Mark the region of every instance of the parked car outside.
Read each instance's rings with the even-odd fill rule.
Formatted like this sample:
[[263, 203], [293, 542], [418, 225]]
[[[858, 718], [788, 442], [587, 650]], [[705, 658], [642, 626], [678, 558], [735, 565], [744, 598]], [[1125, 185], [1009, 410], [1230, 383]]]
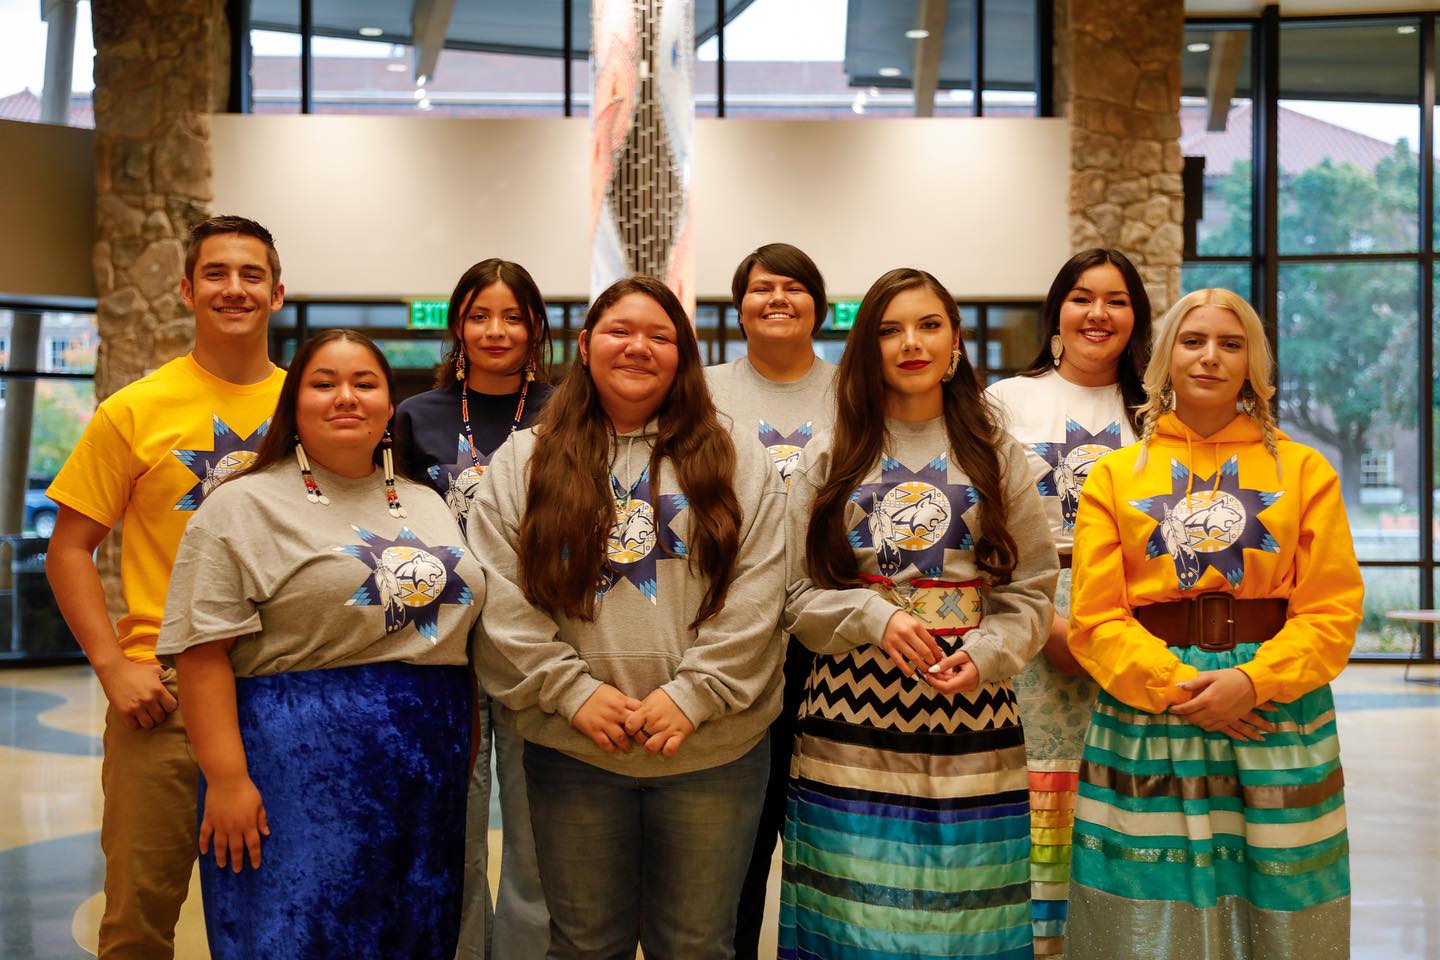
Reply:
[[46, 495], [43, 489], [27, 489], [25, 493], [23, 525], [25, 530], [32, 531], [38, 538], [49, 539], [53, 533], [59, 506]]

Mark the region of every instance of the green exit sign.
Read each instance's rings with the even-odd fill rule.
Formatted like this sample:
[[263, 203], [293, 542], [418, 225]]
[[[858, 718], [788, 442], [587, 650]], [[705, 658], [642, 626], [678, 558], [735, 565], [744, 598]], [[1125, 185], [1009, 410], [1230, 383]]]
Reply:
[[860, 301], [841, 301], [832, 304], [833, 314], [833, 321], [830, 326], [836, 330], [849, 330], [853, 327], [860, 305]]
[[422, 330], [445, 329], [447, 325], [448, 301], [442, 300], [412, 300], [410, 304], [409, 329], [416, 330]]

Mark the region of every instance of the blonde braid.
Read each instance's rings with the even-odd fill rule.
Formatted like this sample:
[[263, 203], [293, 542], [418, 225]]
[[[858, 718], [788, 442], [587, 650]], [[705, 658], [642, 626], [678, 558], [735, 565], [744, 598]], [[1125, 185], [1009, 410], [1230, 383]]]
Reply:
[[1258, 420], [1262, 433], [1263, 443], [1266, 449], [1275, 460], [1277, 468], [1277, 478], [1281, 478], [1281, 467], [1276, 440], [1276, 421], [1268, 398], [1260, 398], [1257, 393], [1255, 397], [1255, 410], [1254, 419]]
[[1160, 393], [1147, 396], [1147, 401], [1137, 409], [1141, 420], [1141, 428], [1139, 441], [1141, 449], [1134, 468], [1137, 473], [1144, 468], [1148, 458], [1148, 447], [1155, 431], [1160, 418], [1166, 411], [1164, 404], [1164, 394], [1163, 389]]

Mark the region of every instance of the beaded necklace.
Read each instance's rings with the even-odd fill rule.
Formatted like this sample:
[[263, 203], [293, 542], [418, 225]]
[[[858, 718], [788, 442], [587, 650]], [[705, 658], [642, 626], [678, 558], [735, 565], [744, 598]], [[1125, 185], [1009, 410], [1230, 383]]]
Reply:
[[[474, 466], [479, 467], [480, 462], [472, 431], [468, 409], [468, 384], [461, 380], [460, 387], [461, 417], [469, 449]], [[509, 432], [513, 434], [517, 429], [523, 417], [528, 390], [533, 375], [527, 370], [523, 376], [519, 400], [516, 409]]]

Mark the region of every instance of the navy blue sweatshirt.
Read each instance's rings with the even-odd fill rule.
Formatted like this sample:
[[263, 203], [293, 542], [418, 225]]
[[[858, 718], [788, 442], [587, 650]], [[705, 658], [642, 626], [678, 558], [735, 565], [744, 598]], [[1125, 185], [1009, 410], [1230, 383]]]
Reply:
[[[480, 466], [473, 463], [460, 415], [459, 385], [434, 389], [402, 401], [396, 412], [395, 455], [399, 472], [432, 486], [446, 501], [464, 533], [467, 511], [476, 485], [492, 455], [509, 436], [520, 393], [497, 395], [468, 391], [470, 422]], [[530, 383], [520, 428], [531, 427], [554, 389], [552, 385], [536, 381]]]

